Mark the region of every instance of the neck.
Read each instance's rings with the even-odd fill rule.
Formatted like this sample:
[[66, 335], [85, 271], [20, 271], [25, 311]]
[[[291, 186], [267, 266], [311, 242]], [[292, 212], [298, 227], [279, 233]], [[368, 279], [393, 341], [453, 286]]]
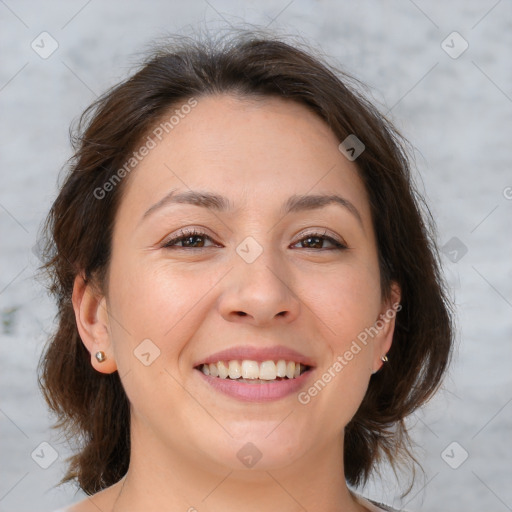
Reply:
[[278, 510], [282, 512], [299, 512], [318, 510], [337, 512], [354, 512], [364, 510], [353, 498], [346, 485], [343, 464], [343, 438], [326, 442], [314, 453], [310, 452], [286, 467], [257, 469], [257, 464], [250, 469], [233, 468], [216, 464], [200, 454], [195, 458], [188, 448], [168, 450], [156, 438], [148, 435], [137, 436], [137, 430], [132, 429], [132, 450], [129, 471], [119, 487], [120, 491], [111, 510], [115, 512], [126, 510], [143, 510], [147, 512], [166, 510], [195, 512], [199, 510], [204, 511], [243, 512], [260, 512], [264, 510]]

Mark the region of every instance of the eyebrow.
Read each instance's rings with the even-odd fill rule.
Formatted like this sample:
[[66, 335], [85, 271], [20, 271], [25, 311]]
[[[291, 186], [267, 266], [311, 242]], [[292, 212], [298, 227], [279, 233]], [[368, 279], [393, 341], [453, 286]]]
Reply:
[[[172, 190], [147, 210], [141, 218], [141, 222], [156, 211], [170, 204], [189, 204], [205, 208], [212, 211], [221, 212], [225, 212], [234, 210], [234, 206], [228, 198], [217, 194], [205, 191], [196, 191], [192, 190], [176, 193], [176, 190]], [[305, 211], [317, 210], [332, 204], [340, 205], [350, 212], [358, 221], [364, 232], [364, 227], [360, 213], [351, 201], [336, 194], [316, 194], [314, 195], [294, 195], [288, 198], [283, 204], [280, 211], [283, 215]]]

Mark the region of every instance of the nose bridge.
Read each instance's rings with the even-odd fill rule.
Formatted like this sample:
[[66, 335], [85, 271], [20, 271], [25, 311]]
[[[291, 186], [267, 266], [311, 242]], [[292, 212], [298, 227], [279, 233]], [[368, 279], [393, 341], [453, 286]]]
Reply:
[[264, 323], [270, 321], [278, 315], [290, 319], [298, 315], [299, 301], [294, 292], [291, 272], [287, 269], [286, 262], [279, 250], [271, 245], [271, 236], [265, 237], [266, 242], [261, 243], [251, 236], [247, 236], [236, 248], [233, 255], [233, 268], [229, 274], [226, 286], [221, 301], [221, 312], [227, 318], [250, 316], [255, 322]]

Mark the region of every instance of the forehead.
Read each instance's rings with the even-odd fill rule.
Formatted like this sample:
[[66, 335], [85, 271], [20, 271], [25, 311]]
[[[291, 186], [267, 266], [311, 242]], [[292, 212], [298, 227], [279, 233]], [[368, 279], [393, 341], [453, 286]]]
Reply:
[[[268, 207], [279, 206], [293, 194], [341, 193], [356, 205], [363, 218], [369, 216], [366, 192], [354, 163], [347, 160], [338, 150], [339, 140], [325, 122], [303, 105], [279, 98], [241, 98], [225, 95], [198, 98], [196, 106], [180, 119], [156, 144], [132, 172], [125, 186], [121, 207], [130, 215], [141, 215], [171, 189], [184, 191], [192, 189], [208, 190], [227, 196], [237, 209], [254, 208], [262, 210]], [[170, 114], [180, 107], [175, 105]]]

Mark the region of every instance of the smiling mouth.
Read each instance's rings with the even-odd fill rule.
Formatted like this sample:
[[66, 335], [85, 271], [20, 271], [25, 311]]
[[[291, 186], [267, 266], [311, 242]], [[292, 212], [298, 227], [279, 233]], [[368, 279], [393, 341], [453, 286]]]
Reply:
[[221, 379], [235, 380], [241, 383], [254, 384], [264, 384], [279, 381], [296, 379], [306, 372], [311, 370], [311, 367], [294, 361], [288, 361], [282, 359], [275, 361], [271, 360], [260, 362], [249, 360], [242, 360], [218, 361], [217, 363], [201, 364], [194, 368], [208, 376]]

